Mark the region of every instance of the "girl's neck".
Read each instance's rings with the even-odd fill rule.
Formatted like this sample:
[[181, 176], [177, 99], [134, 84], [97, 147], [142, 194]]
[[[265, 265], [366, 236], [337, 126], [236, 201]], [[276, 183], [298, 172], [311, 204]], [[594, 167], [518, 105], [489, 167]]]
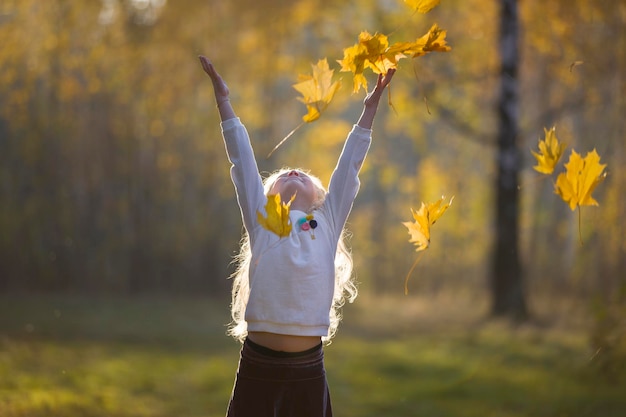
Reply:
[[304, 201], [300, 200], [296, 197], [292, 203], [291, 202], [290, 208], [291, 210], [295, 210], [307, 213], [310, 213], [316, 208], [314, 203], [312, 203], [309, 201]]

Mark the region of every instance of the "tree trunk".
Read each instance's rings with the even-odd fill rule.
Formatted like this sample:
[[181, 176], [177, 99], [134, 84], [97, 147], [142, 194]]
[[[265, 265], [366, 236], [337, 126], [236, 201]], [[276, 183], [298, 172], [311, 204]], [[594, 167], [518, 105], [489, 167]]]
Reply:
[[498, 104], [498, 142], [496, 192], [496, 234], [491, 275], [492, 304], [491, 313], [496, 316], [506, 316], [521, 321], [527, 317], [527, 311], [518, 246], [519, 193], [518, 180], [521, 158], [516, 144], [518, 133], [518, 67], [519, 63], [518, 34], [519, 21], [518, 16], [517, 0], [501, 0], [499, 45], [501, 61], [501, 88]]

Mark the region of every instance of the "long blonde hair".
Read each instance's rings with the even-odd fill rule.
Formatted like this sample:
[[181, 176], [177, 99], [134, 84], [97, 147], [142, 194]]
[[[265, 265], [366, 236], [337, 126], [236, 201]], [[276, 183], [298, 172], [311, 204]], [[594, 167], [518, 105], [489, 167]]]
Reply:
[[[237, 266], [235, 272], [230, 276], [233, 280], [232, 287], [231, 314], [232, 320], [228, 329], [228, 334], [241, 342], [245, 340], [247, 333], [247, 324], [244, 317], [250, 291], [249, 284], [249, 274], [252, 255], [251, 253], [250, 238], [247, 231], [244, 231], [241, 241], [239, 253], [234, 257], [234, 262]], [[328, 334], [323, 338], [324, 344], [329, 344], [336, 332], [341, 319], [340, 309], [347, 302], [353, 302], [358, 292], [352, 273], [353, 267], [352, 257], [346, 242], [349, 237], [349, 232], [345, 228], [341, 233], [335, 257], [335, 286], [331, 309], [329, 314], [330, 324]], [[319, 208], [325, 200], [327, 192], [318, 178], [306, 171], [298, 170], [307, 174], [318, 190], [317, 198], [311, 209]], [[283, 168], [271, 174], [263, 180], [266, 195], [279, 176], [291, 170], [290, 168]]]

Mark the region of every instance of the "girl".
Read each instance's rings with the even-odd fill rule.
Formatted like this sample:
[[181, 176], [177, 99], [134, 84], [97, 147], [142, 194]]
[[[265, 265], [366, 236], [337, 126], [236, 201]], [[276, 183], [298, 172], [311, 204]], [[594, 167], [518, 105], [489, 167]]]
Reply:
[[[201, 66], [211, 79], [221, 120], [222, 133], [231, 167], [231, 175], [235, 188], [245, 230], [238, 268], [234, 275], [231, 311], [234, 322], [229, 332], [243, 343], [238, 370], [227, 413], [227, 417], [332, 417], [332, 411], [323, 358], [323, 340], [328, 341], [334, 335], [340, 318], [337, 311], [347, 297], [351, 302], [356, 296], [356, 288], [351, 280], [352, 262], [343, 242], [343, 230], [359, 187], [358, 175], [371, 141], [371, 128], [383, 90], [391, 81], [396, 70], [390, 69], [385, 76], [380, 75], [373, 91], [366, 96], [362, 114], [347, 139], [326, 191], [319, 179], [300, 170], [286, 169], [276, 172], [263, 182], [258, 169], [248, 134], [230, 104], [228, 87], [209, 60], [200, 55]], [[261, 226], [256, 215], [266, 216], [267, 195], [279, 194], [283, 202], [291, 201], [289, 215], [292, 226], [289, 236], [282, 238]]]

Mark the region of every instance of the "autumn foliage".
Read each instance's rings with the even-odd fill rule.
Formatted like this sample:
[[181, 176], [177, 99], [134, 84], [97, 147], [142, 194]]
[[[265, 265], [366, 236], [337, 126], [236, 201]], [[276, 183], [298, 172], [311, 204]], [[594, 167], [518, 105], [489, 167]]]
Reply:
[[372, 35], [368, 32], [363, 32], [359, 35], [358, 43], [344, 50], [344, 58], [338, 61], [341, 65], [341, 71], [353, 72], [353, 93], [358, 93], [361, 88], [367, 90], [367, 80], [364, 74], [365, 69], [370, 69], [377, 74], [385, 74], [390, 68], [397, 68], [398, 61], [406, 57], [415, 58], [425, 55], [430, 52], [446, 52], [452, 50], [445, 40], [446, 32], [434, 24], [428, 32], [414, 42], [398, 42], [390, 45], [387, 35], [377, 33]]
[[[293, 145], [278, 152], [273, 160], [258, 160], [262, 173], [284, 164], [308, 167], [326, 181], [365, 91], [352, 95], [354, 73], [340, 70], [345, 48], [356, 45], [362, 32], [385, 35], [389, 45], [419, 40], [437, 21], [452, 48], [450, 52], [398, 59], [392, 90], [395, 113], [383, 108], [377, 122], [372, 151], [363, 169], [361, 189], [348, 225], [354, 236], [351, 242], [363, 291], [397, 291], [415, 257], [425, 253], [418, 267], [420, 291], [451, 287], [482, 291], [493, 232], [492, 197], [494, 192], [495, 92], [498, 83], [497, 2], [479, 0], [464, 8], [453, 2], [374, 1], [364, 2], [311, 0], [298, 2], [108, 1], [83, 2], [19, 0], [0, 4], [0, 291], [64, 291], [118, 294], [171, 291], [217, 294], [228, 291], [231, 258], [241, 231], [213, 98], [195, 58], [200, 53], [210, 54], [233, 87], [233, 103], [246, 122], [256, 149], [263, 156], [298, 122], [305, 123]], [[614, 289], [626, 269], [624, 169], [623, 101], [624, 48], [598, 47], [623, 44], [623, 16], [608, 2], [530, 0], [519, 3], [524, 35], [520, 42], [520, 147], [538, 152], [537, 135], [543, 139], [543, 126], [557, 125], [556, 135], [568, 142], [551, 174], [535, 174], [536, 160], [528, 150], [516, 161], [525, 180], [542, 179], [541, 185], [522, 188], [520, 247], [528, 288]], [[555, 191], [558, 177], [571, 157], [573, 147], [583, 161], [594, 148], [604, 169], [590, 195], [600, 206], [582, 204], [586, 199], [564, 201]], [[454, 207], [432, 226], [429, 250], [417, 252], [402, 221], [413, 220], [411, 210], [442, 195], [455, 195]], [[343, 80], [331, 101], [296, 101], [300, 73], [313, 76], [313, 66], [326, 56], [332, 83]], [[582, 211], [584, 246], [576, 245], [575, 221]], [[308, 104], [321, 116], [307, 124]], [[363, 75], [370, 81], [373, 69], [363, 67]]]
[[[397, 69], [398, 61], [405, 58], [416, 58], [432, 52], [449, 52], [451, 48], [446, 41], [446, 31], [441, 29], [437, 24], [433, 24], [428, 32], [414, 41], [397, 42], [390, 45], [388, 36], [378, 32], [373, 35], [366, 31], [362, 31], [358, 37], [358, 42], [354, 45], [343, 49], [343, 59], [337, 61], [341, 66], [340, 72], [351, 72], [353, 76], [353, 95], [363, 89], [367, 92], [368, 86], [364, 71], [369, 69], [376, 74], [386, 74], [389, 69]], [[312, 75], [298, 75], [298, 82], [292, 86], [303, 96], [297, 98], [307, 106], [307, 114], [303, 116], [303, 122], [286, 135], [269, 153], [268, 158], [305, 123], [310, 123], [319, 119], [322, 113], [329, 105], [341, 85], [340, 81], [332, 81], [334, 70], [330, 69], [327, 58], [322, 58], [316, 65], [312, 65]], [[425, 14], [440, 3], [436, 1], [406, 1], [405, 3], [414, 10]]]
[[[560, 196], [564, 202], [568, 204], [571, 210], [579, 209], [579, 233], [580, 231], [580, 207], [586, 205], [597, 206], [598, 202], [591, 196], [597, 185], [604, 181], [607, 175], [605, 171], [606, 164], [600, 164], [600, 157], [594, 149], [583, 158], [575, 150], [571, 151], [569, 161], [564, 165], [565, 171], [558, 174], [554, 189], [556, 194]], [[557, 139], [555, 126], [549, 130], [544, 128], [545, 135], [544, 139], [539, 141], [538, 152], [530, 150], [537, 161], [537, 165], [533, 168], [538, 172], [549, 175], [553, 173], [561, 157], [566, 146]]]

